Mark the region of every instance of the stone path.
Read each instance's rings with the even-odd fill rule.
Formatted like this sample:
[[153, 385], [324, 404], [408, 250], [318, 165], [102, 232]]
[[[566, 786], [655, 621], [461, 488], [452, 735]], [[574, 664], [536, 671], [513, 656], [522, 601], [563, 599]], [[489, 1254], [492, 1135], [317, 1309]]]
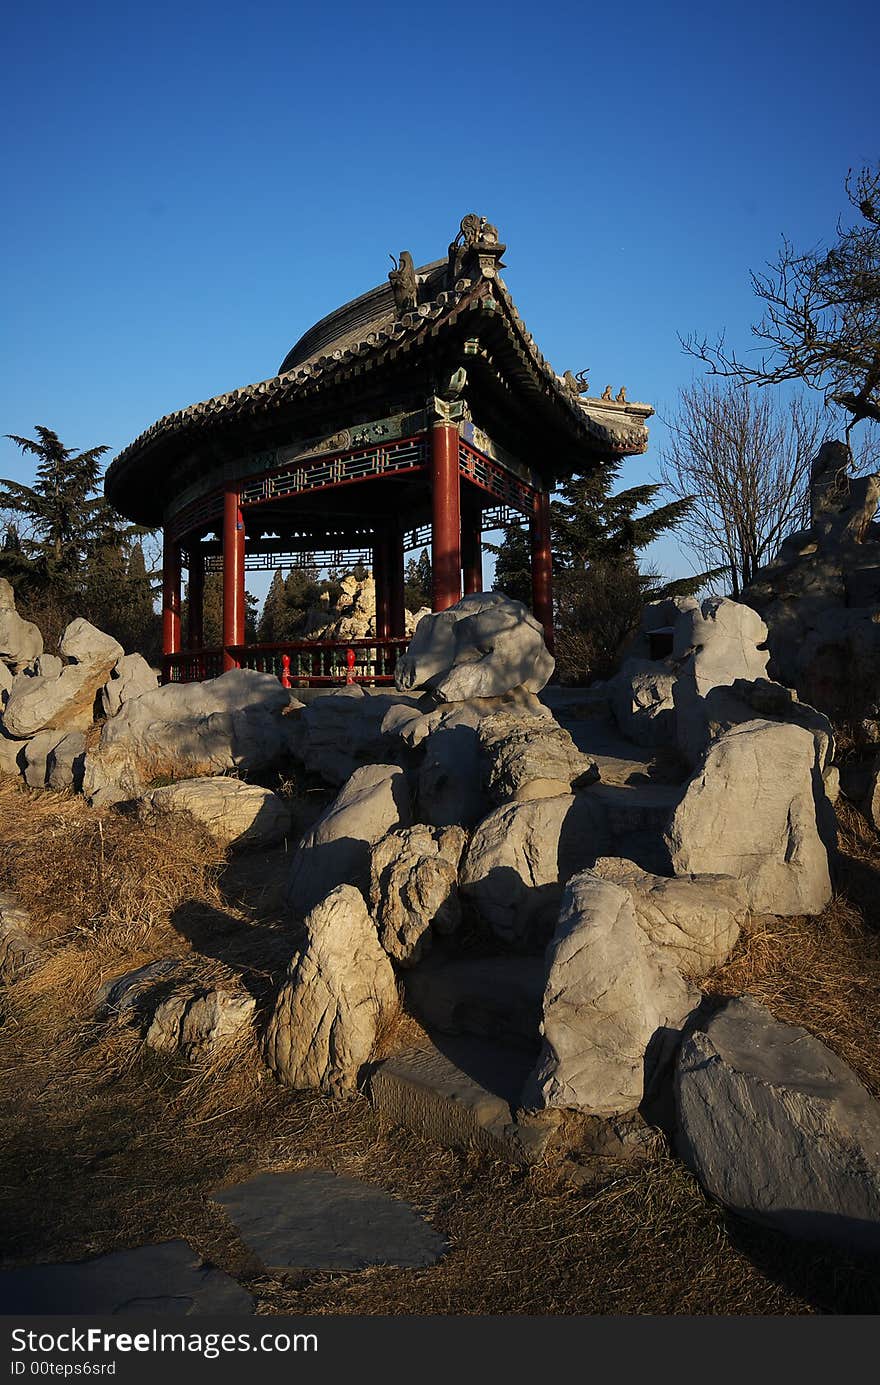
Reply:
[[253, 1311], [254, 1299], [236, 1281], [218, 1269], [205, 1265], [185, 1240], [178, 1240], [112, 1253], [81, 1262], [39, 1265], [0, 1271], [0, 1314], [169, 1314], [183, 1316], [214, 1314], [248, 1314]]
[[211, 1196], [225, 1208], [240, 1237], [267, 1268], [278, 1271], [287, 1269], [354, 1270], [377, 1264], [419, 1269], [437, 1262], [448, 1248], [445, 1240], [407, 1204], [378, 1187], [320, 1168], [291, 1172], [264, 1172], [240, 1184], [214, 1192]]

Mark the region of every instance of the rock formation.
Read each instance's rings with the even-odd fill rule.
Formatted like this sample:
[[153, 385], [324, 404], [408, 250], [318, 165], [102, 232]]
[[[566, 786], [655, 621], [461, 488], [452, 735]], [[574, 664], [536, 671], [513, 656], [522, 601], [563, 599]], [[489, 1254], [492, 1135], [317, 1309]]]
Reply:
[[815, 460], [811, 472], [811, 526], [786, 538], [773, 562], [758, 572], [743, 599], [757, 610], [767, 625], [771, 675], [797, 691], [799, 697], [831, 716], [856, 723], [875, 719], [880, 678], [880, 525], [874, 520], [880, 494], [880, 476], [852, 477], [850, 451], [840, 442], [825, 442]]
[[6, 665], [14, 675], [33, 662], [43, 651], [43, 638], [37, 626], [19, 616], [16, 608], [14, 590], [6, 579], [0, 577], [0, 663]]
[[279, 760], [286, 742], [287, 728], [282, 714], [292, 699], [274, 676], [237, 668], [204, 683], [170, 683], [124, 702], [117, 714], [104, 723], [97, 747], [89, 752], [85, 760], [84, 791], [91, 798], [103, 791], [116, 798], [137, 798], [154, 779], [169, 775], [190, 778], [236, 770], [257, 771]]
[[787, 915], [820, 913], [832, 896], [827, 853], [819, 832], [813, 770], [815, 755], [813, 739], [804, 727], [754, 720], [729, 730], [710, 746], [686, 788], [666, 836], [675, 874], [721, 873], [740, 880], [748, 906], [754, 911]]
[[475, 829], [464, 859], [460, 878], [461, 892], [493, 932], [505, 942], [519, 944], [545, 940], [553, 931], [565, 882], [575, 873], [607, 853], [607, 826], [601, 805], [587, 793], [580, 795], [568, 794], [508, 804], [493, 811]]
[[382, 946], [390, 957], [403, 967], [415, 966], [430, 947], [432, 931], [449, 936], [458, 926], [461, 916], [457, 884], [459, 863], [466, 843], [466, 834], [460, 827], [434, 828], [419, 824], [390, 832], [373, 848], [371, 866], [370, 905]]
[[395, 766], [371, 765], [356, 770], [331, 805], [303, 837], [294, 853], [287, 888], [288, 908], [293, 915], [302, 916], [313, 908], [338, 885], [356, 886], [366, 897], [370, 887], [371, 847], [395, 828], [409, 826], [411, 819], [410, 798], [405, 774]]
[[679, 973], [639, 926], [629, 891], [588, 871], [572, 877], [565, 888], [557, 926], [546, 956], [546, 983], [541, 1030], [545, 1045], [526, 1095], [526, 1103], [565, 1107], [608, 1116], [633, 1110], [643, 1098], [646, 1056], [650, 1044], [663, 1042], [667, 1030], [677, 1031], [697, 1000]]
[[203, 823], [217, 840], [225, 844], [251, 847], [271, 845], [289, 836], [291, 825], [290, 809], [283, 799], [270, 790], [229, 777], [218, 776], [179, 780], [172, 784], [152, 789], [138, 801], [144, 810], [185, 811]]
[[313, 1088], [336, 1094], [354, 1090], [360, 1070], [371, 1056], [380, 1024], [396, 1013], [398, 998], [393, 968], [379, 941], [361, 892], [350, 885], [339, 885], [311, 911], [304, 923], [306, 942], [290, 963], [289, 978], [281, 989], [267, 1031], [265, 1045], [266, 1062], [283, 1083], [298, 1088]]
[[499, 695], [518, 687], [535, 694], [543, 688], [553, 672], [554, 662], [544, 643], [542, 627], [523, 604], [498, 593], [481, 593], [468, 596], [446, 610], [421, 619], [405, 655], [400, 658], [395, 675], [399, 690], [430, 689], [441, 701], [454, 702]]

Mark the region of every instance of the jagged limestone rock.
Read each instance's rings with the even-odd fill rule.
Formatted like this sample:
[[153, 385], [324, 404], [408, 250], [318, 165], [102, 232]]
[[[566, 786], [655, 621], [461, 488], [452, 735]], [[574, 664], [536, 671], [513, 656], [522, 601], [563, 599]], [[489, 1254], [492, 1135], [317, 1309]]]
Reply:
[[47, 757], [47, 782], [49, 787], [58, 790], [71, 788], [78, 792], [81, 788], [86, 750], [86, 738], [82, 732], [74, 731], [66, 734], [50, 751]]
[[662, 950], [655, 947], [638, 923], [630, 892], [590, 872], [583, 872], [571, 878], [565, 888], [556, 930], [547, 951], [542, 1025], [543, 1050], [524, 1097], [524, 1105], [571, 1108], [608, 1117], [635, 1109], [644, 1095], [646, 1057], [650, 1045], [658, 1043], [669, 1030], [678, 1030], [698, 999]]
[[672, 658], [677, 664], [673, 690], [677, 747], [691, 764], [696, 764], [709, 742], [710, 736], [705, 700], [712, 689], [732, 684], [736, 679], [750, 680], [765, 679], [769, 655], [766, 648], [758, 648], [767, 640], [767, 628], [755, 611], [741, 603], [722, 598], [711, 598], [702, 602], [698, 609], [681, 612], [675, 624]]
[[504, 942], [519, 944], [551, 933], [566, 880], [607, 853], [608, 837], [605, 810], [589, 791], [507, 804], [491, 812], [474, 830], [460, 873], [460, 891], [481, 917]]
[[256, 847], [270, 845], [282, 840], [289, 834], [291, 825], [290, 808], [280, 796], [265, 788], [228, 777], [219, 776], [183, 780], [151, 790], [140, 801], [146, 810], [186, 811], [203, 823], [217, 840], [228, 845]]
[[86, 756], [83, 790], [92, 801], [100, 790], [111, 789], [117, 798], [137, 798], [151, 781], [165, 776], [194, 778], [236, 770], [259, 771], [275, 763], [285, 754], [289, 732], [283, 712], [291, 705], [291, 695], [273, 675], [235, 668], [214, 679], [186, 684], [169, 683], [123, 703], [118, 713], [104, 723], [98, 746]]
[[25, 620], [17, 613], [14, 590], [6, 579], [0, 578], [0, 662], [8, 666], [16, 674], [35, 660], [43, 652], [43, 639], [37, 625]]
[[189, 1059], [196, 1059], [217, 1051], [252, 1022], [256, 1007], [256, 999], [243, 989], [223, 990], [192, 987], [165, 998], [156, 1008], [144, 1035], [145, 1045], [155, 1051], [169, 1054], [179, 1052]]
[[102, 708], [105, 716], [110, 717], [115, 716], [123, 704], [145, 692], [154, 691], [158, 686], [158, 677], [147, 662], [140, 654], [134, 653], [120, 657], [113, 667], [110, 678], [102, 690], [101, 695]]
[[360, 891], [351, 885], [338, 885], [305, 919], [306, 942], [290, 963], [289, 978], [282, 987], [266, 1034], [265, 1055], [269, 1068], [287, 1085], [337, 1094], [355, 1090], [360, 1070], [371, 1056], [380, 1024], [397, 1012], [398, 994], [392, 965], [381, 945]]
[[47, 784], [49, 757], [65, 734], [56, 730], [39, 732], [24, 743], [24, 764], [23, 775], [25, 783], [32, 788], [44, 788]]
[[70, 664], [62, 668], [60, 674], [41, 675], [26, 669], [16, 675], [9, 693], [3, 715], [3, 727], [10, 736], [21, 738], [31, 737], [41, 731], [56, 730], [62, 733], [75, 730], [85, 731], [92, 725], [96, 695], [107, 677], [111, 663], [103, 664]]
[[331, 805], [302, 838], [294, 853], [287, 888], [288, 908], [293, 915], [301, 916], [313, 909], [336, 886], [346, 884], [356, 886], [365, 896], [369, 893], [371, 847], [393, 829], [409, 825], [411, 818], [410, 798], [405, 773], [393, 765], [368, 765], [356, 770]]
[[124, 655], [124, 650], [117, 640], [99, 629], [83, 618], [77, 618], [69, 623], [62, 634], [59, 644], [59, 653], [65, 660], [90, 667], [111, 665]]
[[675, 707], [673, 694], [675, 675], [672, 669], [665, 664], [643, 659], [631, 658], [624, 662], [620, 671], [611, 681], [614, 716], [622, 733], [631, 740], [642, 746], [666, 746], [675, 744]]
[[454, 702], [503, 694], [519, 687], [536, 694], [546, 685], [556, 663], [545, 647], [542, 627], [523, 604], [498, 593], [481, 593], [465, 597], [447, 610], [422, 618], [406, 652], [398, 662], [395, 678], [399, 690], [429, 689], [442, 701]]
[[578, 751], [568, 731], [549, 718], [540, 720], [523, 716], [515, 710], [503, 710], [481, 719], [476, 729], [483, 762], [483, 778], [489, 797], [495, 804], [554, 796], [570, 792], [573, 786], [584, 787], [600, 779], [594, 760]]
[[430, 946], [432, 929], [441, 934], [453, 933], [461, 920], [457, 881], [458, 866], [466, 843], [466, 834], [461, 827], [435, 827], [417, 824], [390, 833], [373, 847], [371, 866], [370, 905], [382, 946], [393, 960], [406, 967], [414, 966]]
[[819, 833], [814, 784], [815, 745], [812, 734], [800, 726], [756, 719], [735, 727], [711, 744], [687, 785], [665, 836], [675, 874], [723, 874], [740, 879], [747, 904], [754, 912], [787, 915], [820, 913], [832, 895], [827, 852]]
[[646, 872], [632, 862], [617, 856], [598, 859], [593, 869], [595, 874], [616, 884], [629, 893], [638, 923], [654, 945], [663, 950], [669, 961], [685, 974], [699, 976], [727, 960], [736, 944], [748, 911], [741, 897], [742, 887], [739, 881], [724, 875], [689, 875], [670, 878]]
[[16, 896], [9, 892], [0, 891], [0, 984], [9, 985], [32, 970], [39, 961], [40, 946], [30, 931], [30, 915], [20, 904]]

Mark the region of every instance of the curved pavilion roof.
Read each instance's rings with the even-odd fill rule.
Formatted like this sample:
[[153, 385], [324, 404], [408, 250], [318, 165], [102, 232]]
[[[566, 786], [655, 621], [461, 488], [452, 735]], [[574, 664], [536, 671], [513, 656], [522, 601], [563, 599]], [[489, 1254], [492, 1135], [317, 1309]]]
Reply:
[[[496, 272], [478, 272], [449, 284], [449, 260], [443, 259], [417, 268], [418, 304], [410, 311], [399, 311], [391, 284], [387, 281], [328, 314], [307, 330], [284, 359], [277, 375], [195, 404], [160, 418], [114, 459], [105, 475], [105, 496], [125, 515], [148, 526], [161, 523], [165, 507], [198, 468], [234, 467], [234, 458], [280, 429], [316, 433], [319, 421], [330, 420], [341, 396], [375, 396], [379, 376], [412, 381], [413, 369], [425, 363], [434, 371], [446, 348], [448, 358], [467, 365], [470, 389], [490, 380], [498, 398], [548, 429], [549, 479], [647, 449], [646, 419], [654, 412], [650, 405], [587, 397], [576, 392], [542, 355], [521, 319], [506, 285]], [[469, 354], [465, 363], [459, 358], [466, 339]]]

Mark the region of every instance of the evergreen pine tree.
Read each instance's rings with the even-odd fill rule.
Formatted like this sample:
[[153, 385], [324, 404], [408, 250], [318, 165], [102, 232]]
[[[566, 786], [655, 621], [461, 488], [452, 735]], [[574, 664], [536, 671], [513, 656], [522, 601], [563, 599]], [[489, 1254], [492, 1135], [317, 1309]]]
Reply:
[[284, 578], [282, 572], [279, 568], [274, 575], [265, 599], [257, 627], [257, 638], [259, 643], [276, 643], [282, 638], [280, 632], [285, 603], [284, 592]]
[[506, 526], [501, 544], [496, 545], [488, 543], [484, 546], [496, 555], [496, 563], [493, 589], [523, 603], [531, 610], [532, 600], [531, 549], [528, 531], [523, 525], [514, 523]]
[[0, 480], [0, 506], [24, 516], [32, 535], [22, 540], [23, 550], [54, 575], [72, 572], [76, 569], [89, 542], [101, 526], [108, 524], [112, 511], [99, 494], [100, 458], [109, 450], [105, 444], [84, 451], [64, 447], [54, 431], [37, 425], [35, 440], [15, 435], [7, 435], [22, 451], [39, 458], [33, 487], [7, 479]]
[[406, 564], [404, 576], [404, 595], [406, 610], [413, 612], [432, 605], [432, 566], [427, 550], [423, 549], [418, 559], [410, 558]]

